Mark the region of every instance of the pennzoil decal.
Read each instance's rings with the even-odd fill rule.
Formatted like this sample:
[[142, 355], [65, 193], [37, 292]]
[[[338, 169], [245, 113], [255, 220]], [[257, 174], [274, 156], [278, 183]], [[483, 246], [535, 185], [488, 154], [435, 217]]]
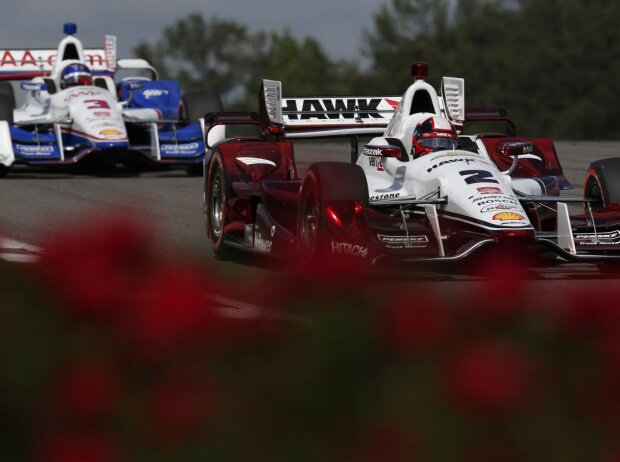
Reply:
[[524, 220], [523, 216], [517, 213], [513, 212], [502, 212], [495, 214], [492, 218], [493, 220], [500, 221], [519, 221]]

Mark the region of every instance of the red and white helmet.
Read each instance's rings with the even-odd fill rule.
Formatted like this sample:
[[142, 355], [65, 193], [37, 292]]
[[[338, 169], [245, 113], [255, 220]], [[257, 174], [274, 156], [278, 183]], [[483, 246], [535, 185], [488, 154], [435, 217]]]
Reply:
[[456, 133], [450, 122], [446, 118], [438, 116], [432, 116], [419, 122], [413, 132], [412, 145], [414, 153], [414, 157], [422, 156], [430, 153], [436, 150], [451, 150], [456, 149], [458, 138]]

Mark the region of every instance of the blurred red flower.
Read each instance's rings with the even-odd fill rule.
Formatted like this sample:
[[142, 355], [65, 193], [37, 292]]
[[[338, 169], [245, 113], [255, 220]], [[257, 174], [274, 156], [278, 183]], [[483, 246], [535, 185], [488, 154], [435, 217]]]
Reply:
[[617, 309], [617, 301], [620, 294], [617, 289], [606, 292], [590, 292], [586, 293], [578, 292], [566, 295], [566, 308], [559, 312], [559, 324], [568, 334], [580, 337], [589, 337], [600, 336], [614, 338], [620, 335], [620, 310]]
[[80, 362], [67, 367], [65, 371], [61, 373], [56, 382], [51, 385], [49, 400], [56, 411], [64, 415], [68, 415], [74, 418], [95, 418], [104, 417], [111, 414], [119, 403], [122, 392], [121, 378], [113, 366], [108, 364], [89, 362]]
[[408, 292], [397, 299], [381, 313], [383, 330], [386, 343], [402, 350], [409, 351], [417, 351], [437, 346], [448, 337], [452, 330], [454, 312], [447, 306], [434, 297], [422, 292]]
[[148, 393], [145, 416], [148, 420], [148, 425], [154, 438], [158, 443], [169, 444], [177, 444], [182, 440], [193, 436], [204, 428], [210, 421], [212, 411], [218, 399], [215, 384], [208, 378], [176, 371], [173, 367], [166, 376], [153, 383]]
[[124, 327], [141, 353], [151, 357], [177, 352], [181, 348], [209, 344], [220, 335], [223, 320], [214, 307], [213, 299], [209, 296], [212, 292], [206, 276], [199, 271], [186, 265], [166, 263], [153, 270], [149, 283], [131, 295]]
[[512, 346], [498, 341], [489, 340], [478, 342], [468, 346], [458, 353], [446, 376], [448, 395], [454, 404], [463, 410], [481, 414], [489, 414], [502, 413], [514, 411], [527, 402], [534, 390], [534, 365], [532, 361], [526, 354]]
[[123, 296], [135, 280], [142, 277], [152, 258], [149, 238], [145, 227], [135, 216], [120, 215], [116, 216], [103, 216], [75, 223], [64, 230], [51, 233], [43, 244], [45, 251], [38, 266], [53, 293], [58, 296], [64, 308], [75, 314], [91, 316], [107, 316], [118, 308]]
[[110, 441], [103, 435], [93, 432], [82, 431], [66, 432], [46, 437], [37, 447], [33, 458], [33, 462], [118, 462], [124, 460], [116, 444]]

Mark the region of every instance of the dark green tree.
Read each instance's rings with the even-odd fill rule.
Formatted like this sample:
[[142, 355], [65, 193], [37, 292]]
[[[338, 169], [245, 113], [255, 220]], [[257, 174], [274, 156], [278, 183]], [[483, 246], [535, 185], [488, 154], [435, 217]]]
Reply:
[[264, 47], [265, 37], [263, 33], [252, 33], [244, 26], [232, 21], [227, 21], [216, 18], [207, 21], [197, 12], [179, 20], [171, 26], [164, 29], [162, 37], [155, 44], [141, 43], [133, 50], [137, 55], [150, 61], [160, 72], [163, 78], [179, 80], [183, 90], [199, 90], [216, 91], [229, 99], [234, 99], [236, 95], [243, 92], [260, 59], [261, 51]]

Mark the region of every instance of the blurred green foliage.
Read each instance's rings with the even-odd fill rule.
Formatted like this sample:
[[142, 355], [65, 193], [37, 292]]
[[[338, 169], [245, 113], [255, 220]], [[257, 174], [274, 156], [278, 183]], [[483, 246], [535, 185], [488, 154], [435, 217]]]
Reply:
[[361, 51], [368, 64], [361, 67], [358, 59], [336, 60], [330, 58], [313, 37], [297, 38], [288, 30], [273, 32], [253, 32], [245, 25], [216, 18], [206, 20], [199, 14], [193, 14], [166, 28], [156, 44], [141, 43], [135, 50], [136, 54], [151, 60], [166, 78], [179, 79], [185, 89], [214, 89], [222, 93], [228, 108], [257, 109], [256, 94], [262, 78], [283, 80], [286, 95], [350, 95], [401, 94], [410, 82], [409, 63], [423, 59], [431, 64], [431, 83], [437, 84], [442, 75], [465, 77], [466, 83], [466, 105], [470, 107], [504, 107], [518, 124], [523, 134], [568, 139], [617, 139], [620, 135], [617, 121], [620, 109], [613, 102], [620, 70], [620, 28], [620, 3], [600, 0], [562, 0], [390, 0], [382, 6], [371, 20], [371, 27], [363, 31]]

